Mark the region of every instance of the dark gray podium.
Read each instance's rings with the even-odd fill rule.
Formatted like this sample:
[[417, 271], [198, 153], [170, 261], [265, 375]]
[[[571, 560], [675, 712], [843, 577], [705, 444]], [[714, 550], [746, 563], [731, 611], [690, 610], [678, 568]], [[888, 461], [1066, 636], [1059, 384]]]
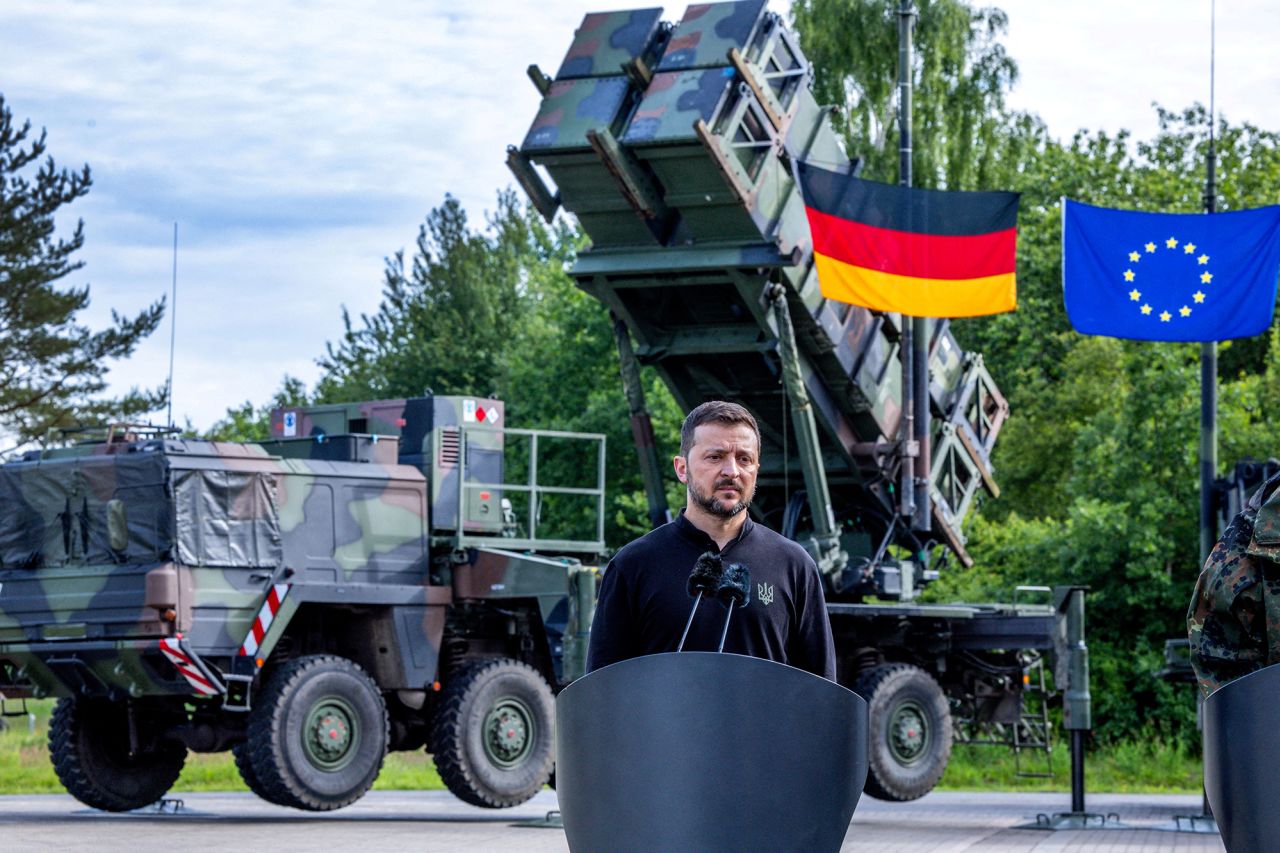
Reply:
[[845, 688], [801, 670], [741, 655], [690, 652], [629, 659], [586, 675], [562, 691], [557, 700], [557, 792], [567, 840], [573, 853], [688, 851], [838, 852], [867, 777], [867, 709], [863, 699]]
[[1280, 850], [1280, 666], [1271, 666], [1240, 678], [1218, 689], [1205, 700], [1203, 725], [1205, 790], [1225, 846], [1230, 853], [1251, 853]]

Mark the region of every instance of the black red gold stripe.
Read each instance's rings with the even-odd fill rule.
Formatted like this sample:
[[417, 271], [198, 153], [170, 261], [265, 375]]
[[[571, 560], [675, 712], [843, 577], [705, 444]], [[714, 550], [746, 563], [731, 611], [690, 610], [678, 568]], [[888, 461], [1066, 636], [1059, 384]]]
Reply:
[[1007, 230], [1015, 227], [1019, 194], [1001, 191], [977, 192], [943, 191], [904, 187], [865, 180], [800, 162], [798, 166], [806, 206], [839, 218], [886, 229], [933, 235], [968, 236]]
[[877, 227], [835, 217], [815, 209], [808, 209], [814, 251], [846, 263], [903, 276], [938, 279], [965, 279], [1013, 273], [1016, 248], [1016, 229], [1012, 228], [991, 233], [968, 236], [922, 234]]
[[975, 316], [1011, 310], [1017, 305], [1015, 280], [1017, 194], [1004, 192], [947, 192], [907, 188], [871, 182], [801, 163], [798, 169], [813, 241], [814, 256], [822, 292], [826, 297], [883, 311], [894, 311], [916, 316], [949, 317]]
[[1016, 282], [1014, 273], [970, 279], [932, 279], [902, 276], [853, 266], [819, 254], [814, 254], [821, 291], [825, 297], [881, 311], [891, 311], [921, 317], [961, 317], [980, 316], [1013, 310], [1016, 306]]

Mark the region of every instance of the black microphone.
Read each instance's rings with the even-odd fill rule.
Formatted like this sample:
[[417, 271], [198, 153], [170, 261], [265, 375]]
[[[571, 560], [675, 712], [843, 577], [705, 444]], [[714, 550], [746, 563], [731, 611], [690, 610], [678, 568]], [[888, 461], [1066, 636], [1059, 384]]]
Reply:
[[676, 651], [682, 651], [694, 617], [704, 594], [715, 594], [725, 570], [719, 553], [707, 552], [698, 557], [687, 581], [687, 593], [695, 599], [682, 636]]
[[727, 605], [729, 611], [725, 621], [719, 646], [717, 651], [722, 653], [734, 605], [744, 607], [750, 602], [750, 572], [746, 565], [739, 563], [733, 563], [725, 568], [716, 592], [717, 598]]

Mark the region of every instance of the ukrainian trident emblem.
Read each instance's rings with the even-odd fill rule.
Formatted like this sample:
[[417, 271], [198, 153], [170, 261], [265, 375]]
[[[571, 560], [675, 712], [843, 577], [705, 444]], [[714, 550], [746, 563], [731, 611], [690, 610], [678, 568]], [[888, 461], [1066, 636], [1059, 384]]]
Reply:
[[757, 597], [763, 606], [771, 604], [774, 598], [774, 587], [766, 583], [759, 583], [757, 586]]

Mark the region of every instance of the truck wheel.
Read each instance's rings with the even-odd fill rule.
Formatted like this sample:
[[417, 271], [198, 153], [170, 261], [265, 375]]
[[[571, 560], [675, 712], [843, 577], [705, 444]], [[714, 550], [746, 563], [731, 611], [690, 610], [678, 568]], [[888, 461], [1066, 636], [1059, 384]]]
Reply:
[[241, 743], [231, 747], [235, 765], [243, 782], [255, 794], [264, 800], [279, 805], [290, 805], [271, 798], [273, 797], [273, 792], [265, 788], [253, 769], [250, 752], [247, 743]]
[[377, 686], [359, 666], [344, 657], [313, 655], [286, 662], [269, 676], [250, 713], [247, 726], [247, 739], [241, 751], [247, 751], [250, 776], [258, 781], [254, 792], [269, 802], [312, 811], [326, 811], [349, 805], [367, 792], [378, 775], [387, 750], [389, 727], [386, 707]]
[[[127, 710], [122, 704], [103, 699], [64, 699], [57, 701], [50, 724], [48, 742], [55, 772], [67, 791], [84, 804], [104, 811], [121, 812], [143, 807], [159, 800], [178, 779], [186, 759], [186, 746], [173, 741], [157, 741], [144, 751], [130, 757]], [[145, 731], [145, 723], [138, 726]]]
[[927, 672], [915, 666], [904, 664], [888, 664], [875, 667], [861, 674], [852, 689], [868, 702], [869, 743], [868, 748], [869, 770], [864, 790], [869, 795], [881, 800], [902, 801], [914, 800], [929, 792], [942, 776], [950, 756], [952, 741], [952, 724], [948, 702], [939, 685]]
[[548, 684], [534, 668], [507, 658], [491, 658], [474, 662], [451, 675], [434, 721], [429, 745], [438, 771], [449, 790], [465, 802], [481, 807], [500, 808], [518, 805], [535, 795], [548, 779], [554, 764], [553, 698]]

